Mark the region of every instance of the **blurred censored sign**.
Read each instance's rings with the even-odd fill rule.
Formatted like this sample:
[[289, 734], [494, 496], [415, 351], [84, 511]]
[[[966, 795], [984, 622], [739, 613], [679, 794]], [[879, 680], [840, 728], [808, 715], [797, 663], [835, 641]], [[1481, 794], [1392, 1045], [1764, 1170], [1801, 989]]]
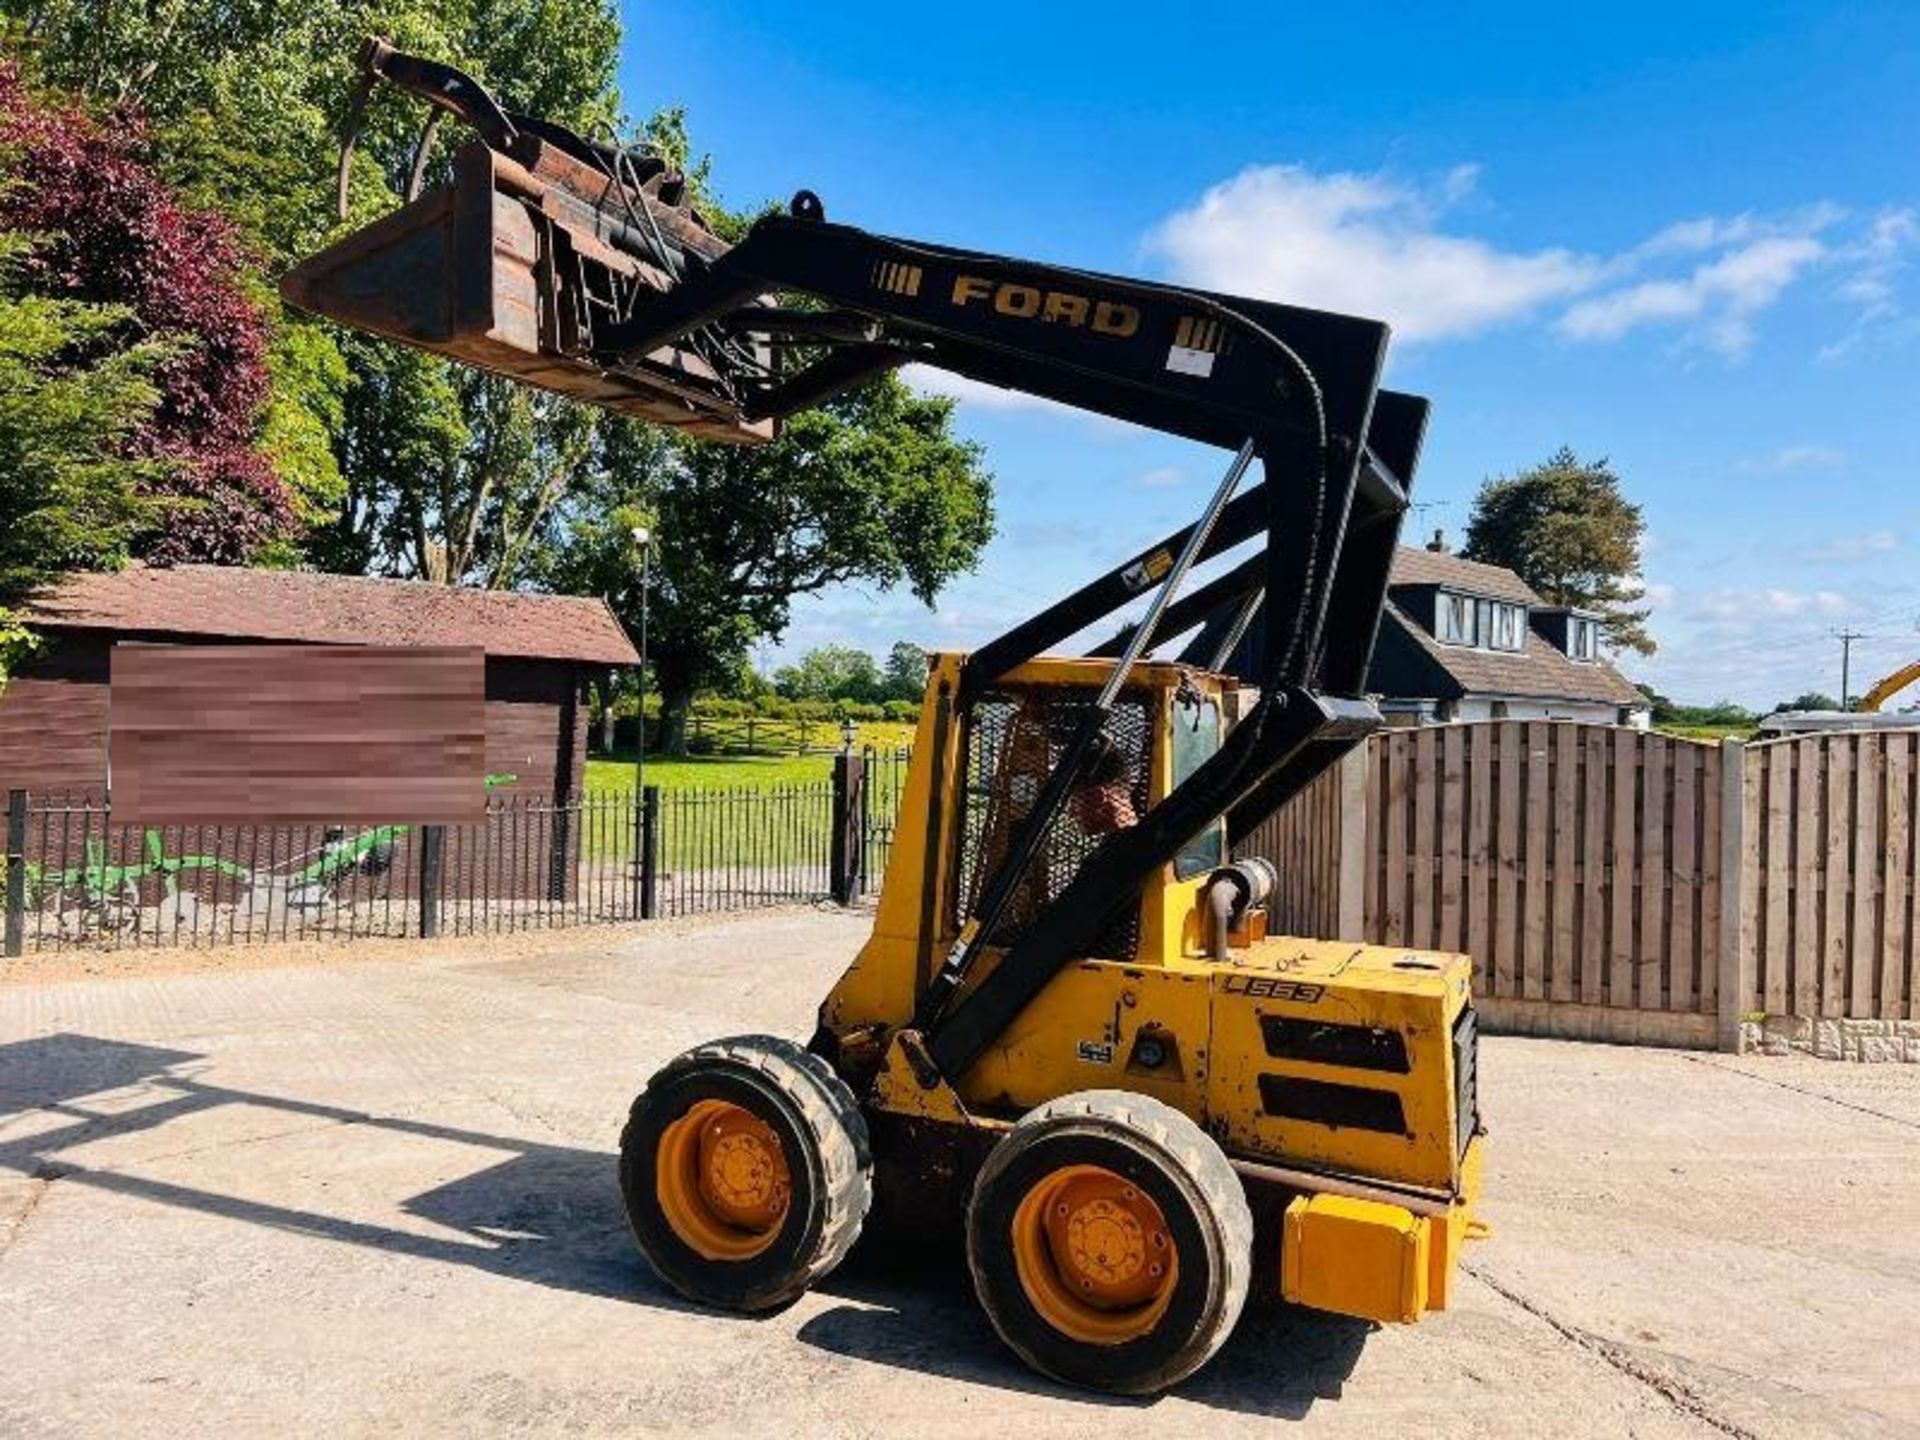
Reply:
[[485, 669], [481, 650], [339, 646], [187, 646], [120, 644], [111, 656], [109, 764], [113, 820], [133, 824], [458, 824], [484, 821]]

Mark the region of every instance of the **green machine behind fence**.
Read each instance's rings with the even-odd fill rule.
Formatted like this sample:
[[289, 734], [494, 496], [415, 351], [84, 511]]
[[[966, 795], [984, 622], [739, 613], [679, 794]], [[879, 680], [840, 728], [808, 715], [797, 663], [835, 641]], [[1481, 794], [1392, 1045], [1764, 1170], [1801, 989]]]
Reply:
[[[272, 930], [278, 907], [313, 908], [327, 904], [336, 885], [351, 876], [386, 874], [398, 843], [415, 828], [399, 823], [352, 831], [324, 828], [320, 845], [272, 859], [268, 867], [254, 868], [219, 853], [170, 853], [165, 830], [149, 827], [142, 829], [137, 857], [117, 860], [104, 823], [100, 835], [82, 835], [83, 862], [51, 868], [41, 861], [24, 858], [24, 904], [81, 937], [113, 934], [140, 923], [153, 880], [161, 884], [160, 908], [179, 906], [183, 886], [197, 876], [222, 877], [234, 883], [229, 889], [247, 894], [251, 910]], [[490, 792], [518, 781], [513, 774], [488, 774], [484, 786]], [[180, 828], [202, 836], [210, 826]]]

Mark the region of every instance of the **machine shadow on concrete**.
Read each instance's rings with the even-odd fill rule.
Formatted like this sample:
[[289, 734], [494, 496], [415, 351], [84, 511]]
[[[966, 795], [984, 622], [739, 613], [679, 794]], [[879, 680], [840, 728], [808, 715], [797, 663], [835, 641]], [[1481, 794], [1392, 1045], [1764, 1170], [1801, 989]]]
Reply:
[[[69, 1123], [0, 1142], [0, 1172], [80, 1185], [251, 1224], [468, 1268], [607, 1299], [636, 1297], [680, 1309], [677, 1299], [657, 1283], [627, 1236], [612, 1155], [201, 1082], [192, 1073], [206, 1056], [69, 1033], [0, 1045], [0, 1116], [37, 1112]], [[398, 1202], [399, 1211], [465, 1233], [471, 1240], [445, 1238], [218, 1192], [69, 1159], [63, 1152], [118, 1136], [144, 1132], [225, 1106], [247, 1106], [504, 1153], [498, 1162]]]
[[[658, 1280], [638, 1254], [624, 1222], [613, 1155], [202, 1082], [193, 1073], [208, 1057], [198, 1053], [65, 1033], [0, 1045], [0, 1117], [35, 1114], [68, 1122], [0, 1142], [0, 1172], [78, 1185], [239, 1222], [444, 1263], [571, 1292], [711, 1316], [720, 1323], [755, 1323], [693, 1306]], [[499, 1162], [398, 1201], [400, 1211], [472, 1237], [456, 1241], [65, 1159], [64, 1152], [236, 1104], [505, 1153]], [[1104, 1398], [1068, 1389], [1030, 1371], [1002, 1345], [976, 1304], [957, 1252], [913, 1253], [876, 1236], [816, 1290], [840, 1302], [800, 1325], [798, 1339], [823, 1351], [942, 1378], [1101, 1403]], [[1276, 1418], [1301, 1419], [1318, 1399], [1336, 1398], [1358, 1359], [1371, 1324], [1252, 1305], [1214, 1362], [1171, 1393], [1215, 1408]], [[1154, 1401], [1105, 1400], [1109, 1404], [1149, 1407]]]
[[[865, 1238], [839, 1270], [814, 1289], [848, 1302], [813, 1316], [798, 1329], [800, 1340], [829, 1352], [922, 1374], [1059, 1398], [1150, 1409], [1161, 1396], [1136, 1400], [1103, 1396], [1061, 1385], [1028, 1368], [1001, 1342], [977, 1302], [959, 1244], [944, 1250], [911, 1249], [880, 1235]], [[1203, 1369], [1167, 1394], [1226, 1411], [1292, 1421], [1304, 1418], [1316, 1401], [1337, 1399], [1375, 1326], [1371, 1322], [1307, 1313], [1282, 1304], [1251, 1302], [1225, 1347]]]

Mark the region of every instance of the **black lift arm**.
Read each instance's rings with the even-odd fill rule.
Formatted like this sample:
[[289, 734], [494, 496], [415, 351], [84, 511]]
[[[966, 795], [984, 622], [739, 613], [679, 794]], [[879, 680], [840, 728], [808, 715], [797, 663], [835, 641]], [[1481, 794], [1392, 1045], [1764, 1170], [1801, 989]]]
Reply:
[[[790, 214], [761, 220], [746, 240], [621, 326], [601, 330], [597, 358], [611, 369], [712, 324], [733, 333], [778, 335], [792, 312], [770, 310], [761, 296], [800, 293], [829, 312], [813, 335], [845, 335], [796, 374], [751, 384], [742, 400], [747, 419], [782, 416], [877, 370], [912, 361], [1236, 451], [1235, 461], [1200, 520], [1129, 559], [975, 652], [965, 664], [958, 704], [964, 708], [1013, 668], [1147, 596], [1146, 619], [1094, 651], [1117, 658], [1114, 673], [1092, 703], [922, 996], [914, 1023], [933, 1071], [961, 1075], [1071, 957], [1083, 953], [1153, 871], [1224, 814], [1238, 836], [1283, 804], [1381, 723], [1361, 693], [1426, 418], [1426, 401], [1378, 389], [1389, 331], [1379, 322], [881, 237], [827, 222], [813, 196], [801, 194]], [[1239, 676], [1263, 695], [1215, 756], [1132, 826], [1106, 839], [971, 992], [965, 986], [1095, 749], [1127, 673], [1150, 648], [1197, 631], [1182, 659]], [[1175, 596], [1191, 567], [1258, 537], [1259, 552], [1182, 599]], [[1239, 480], [1257, 458], [1265, 479], [1243, 490]]]

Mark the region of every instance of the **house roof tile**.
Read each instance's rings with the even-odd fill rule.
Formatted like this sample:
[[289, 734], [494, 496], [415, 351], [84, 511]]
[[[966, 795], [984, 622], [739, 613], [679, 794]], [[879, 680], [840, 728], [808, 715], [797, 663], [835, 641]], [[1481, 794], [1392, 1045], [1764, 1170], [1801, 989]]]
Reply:
[[476, 590], [428, 583], [301, 572], [191, 565], [168, 568], [134, 566], [120, 572], [75, 574], [32, 599], [26, 618], [41, 627], [327, 644], [476, 647], [493, 656], [562, 660], [622, 666], [637, 664], [640, 656], [607, 606], [600, 599]]
[[1390, 574], [1390, 586], [1437, 585], [1485, 597], [1529, 605], [1541, 605], [1541, 598], [1511, 570], [1500, 566], [1465, 559], [1456, 555], [1416, 548], [1401, 548], [1396, 550]]

